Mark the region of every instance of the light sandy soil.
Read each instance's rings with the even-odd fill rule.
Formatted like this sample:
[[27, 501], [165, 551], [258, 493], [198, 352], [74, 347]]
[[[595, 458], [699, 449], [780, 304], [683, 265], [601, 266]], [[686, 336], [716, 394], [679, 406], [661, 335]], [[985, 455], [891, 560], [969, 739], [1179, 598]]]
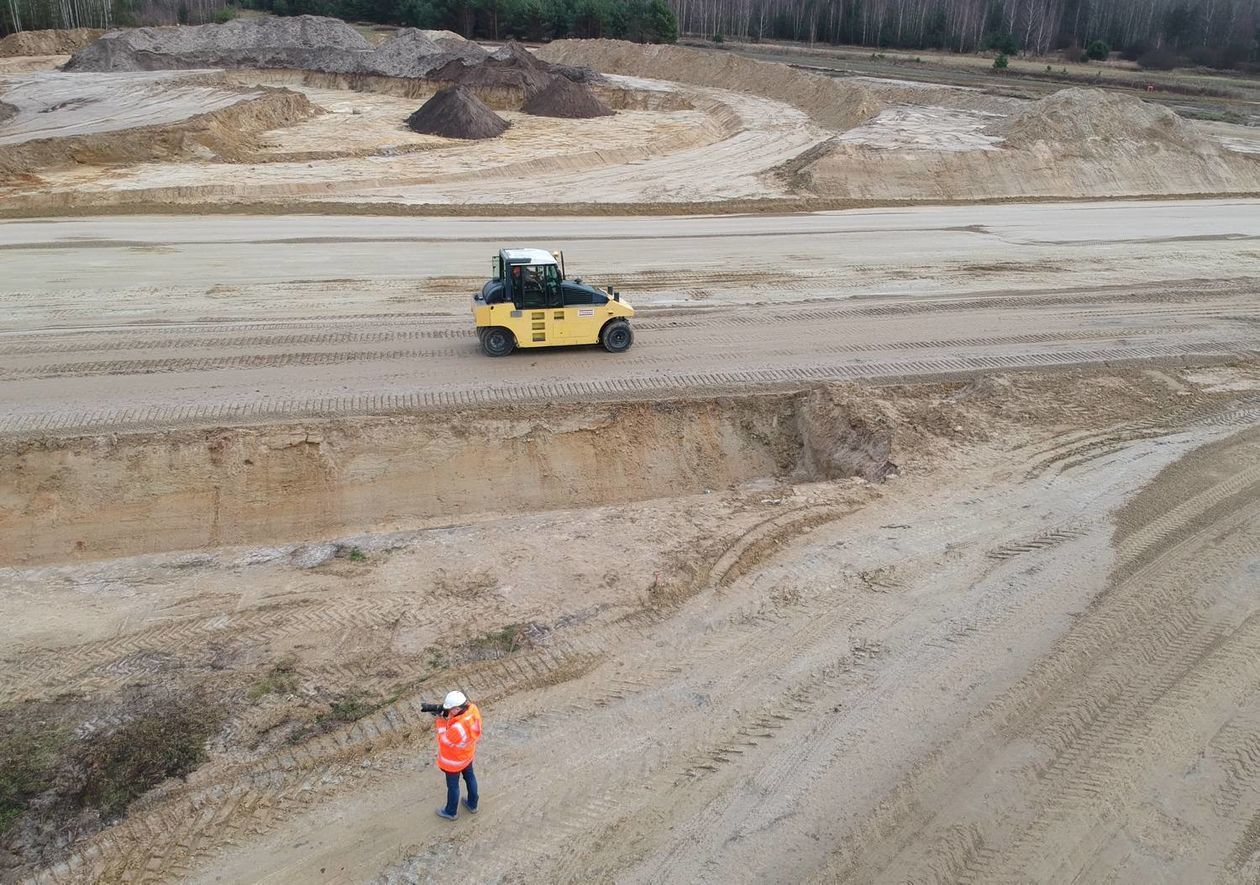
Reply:
[[[41, 184], [12, 189], [28, 202], [112, 203], [139, 200], [182, 203], [231, 199], [313, 199], [368, 203], [567, 203], [576, 198], [630, 203], [706, 201], [785, 196], [788, 191], [767, 172], [826, 139], [827, 134], [811, 126], [803, 113], [784, 103], [715, 89], [689, 88], [682, 95], [696, 110], [620, 110], [615, 117], [592, 120], [559, 120], [500, 110], [513, 126], [502, 137], [470, 144], [411, 133], [403, 121], [425, 99], [289, 85], [332, 113], [271, 133], [267, 146], [252, 163], [154, 163], [108, 168], [86, 166], [41, 173]], [[668, 90], [667, 84], [654, 83], [653, 91]]]
[[69, 60], [68, 54], [60, 56], [19, 56], [0, 58], [0, 74], [7, 74], [28, 73], [36, 71], [53, 71]]
[[[59, 880], [169, 878], [196, 881], [432, 881], [458, 873], [480, 881], [958, 881], [1060, 880], [1253, 881], [1260, 859], [1250, 823], [1260, 811], [1252, 753], [1260, 644], [1254, 583], [1260, 563], [1260, 373], [1253, 364], [1213, 370], [1109, 370], [1054, 377], [991, 375], [983, 381], [728, 402], [745, 427], [739, 442], [695, 418], [686, 402], [655, 404], [655, 420], [697, 429], [695, 438], [660, 434], [627, 481], [716, 459], [747, 472], [642, 503], [612, 504], [576, 473], [570, 487], [596, 506], [516, 515], [490, 512], [456, 525], [397, 524], [330, 543], [235, 548], [3, 571], [6, 701], [76, 690], [107, 696], [126, 684], [205, 684], [233, 702], [233, 720], [203, 769], [142, 801], [127, 818], [52, 868]], [[477, 757], [484, 809], [451, 825], [432, 816], [441, 780], [431, 765], [431, 730], [415, 705], [458, 683], [484, 706], [488, 730]], [[824, 427], [883, 427], [901, 474], [880, 486], [859, 480], [812, 481], [792, 452], [765, 460], [789, 408]], [[532, 437], [503, 438], [562, 461], [592, 444], [619, 460], [635, 423], [536, 422]], [[390, 700], [366, 719], [293, 744], [284, 737], [347, 686]], [[363, 470], [332, 425], [309, 422], [289, 430], [314, 440], [314, 455], [349, 477]], [[286, 655], [297, 661], [298, 688], [245, 701], [244, 690]], [[133, 453], [172, 451], [166, 434], [115, 440]], [[480, 428], [476, 414], [433, 415], [417, 442], [441, 424]], [[486, 643], [505, 624], [517, 632], [511, 648]]]
[[[33, 213], [156, 204], [196, 211], [242, 199], [349, 212], [520, 206], [540, 217], [211, 215], [0, 220], [0, 725], [38, 717], [93, 745], [130, 721], [138, 698], [170, 691], [224, 711], [198, 769], [150, 790], [117, 821], [77, 813], [41, 835], [26, 817], [0, 841], [0, 880], [266, 882], [1215, 882], [1260, 882], [1260, 201], [1242, 198], [927, 206], [800, 214], [688, 214], [828, 193], [877, 199], [1250, 191], [1252, 135], [1240, 126], [1184, 123], [1137, 107], [1116, 147], [1107, 115], [1082, 120], [1072, 107], [1112, 106], [1094, 92], [1012, 126], [1027, 103], [973, 89], [872, 78], [845, 85], [727, 57], [657, 49], [664, 71], [641, 71], [645, 49], [584, 43], [548, 51], [607, 56], [624, 74], [602, 89], [622, 112], [600, 121], [542, 120], [497, 107], [514, 125], [504, 139], [467, 146], [413, 134], [401, 122], [428, 94], [424, 83], [278, 73], [83, 75], [72, 83], [41, 59], [0, 59], [0, 99], [19, 106], [0, 141], [69, 133], [59, 144], [161, 124], [165, 152], [131, 156], [10, 174], [0, 210]], [[489, 360], [477, 350], [468, 305], [493, 252], [505, 244], [563, 249], [569, 274], [619, 289], [638, 309], [629, 353], [562, 347]], [[464, 688], [486, 712], [480, 816], [440, 822], [430, 720], [418, 704]], [[275, 112], [216, 111], [186, 140], [181, 120], [264, 87]], [[1052, 133], [1084, 133], [1068, 152], [1035, 140]], [[592, 218], [540, 214], [587, 202]]]
[[[232, 72], [223, 82], [288, 87], [331, 114], [304, 115], [244, 144], [141, 155], [130, 149], [101, 161], [80, 150], [54, 152], [49, 163], [14, 172], [0, 187], [7, 212], [35, 213], [92, 207], [169, 206], [255, 202], [294, 207], [314, 203], [355, 208], [441, 206], [458, 213], [493, 206], [567, 207], [579, 202], [602, 214], [710, 204], [716, 209], [791, 199], [876, 202], [1260, 192], [1260, 151], [1247, 127], [1207, 122], [1191, 128], [1201, 136], [1192, 148], [1175, 150], [1135, 133], [1083, 103], [1074, 114], [1085, 128], [1116, 128], [1116, 140], [1014, 145], [1004, 141], [1004, 124], [1031, 103], [985, 90], [874, 77], [822, 78], [725, 55], [678, 49], [653, 61], [642, 47], [605, 41], [564, 41], [541, 52], [548, 58], [592, 64], [612, 73], [604, 91], [615, 93], [618, 116], [589, 121], [530, 118], [501, 96], [486, 96], [513, 125], [504, 137], [471, 144], [412, 134], [402, 122], [432, 91], [424, 82], [289, 72]], [[182, 115], [213, 111], [227, 100], [219, 94], [193, 95], [187, 81], [169, 73], [116, 75], [115, 89], [97, 75], [38, 73], [7, 76], [18, 98], [38, 88], [26, 112], [0, 127], [0, 144], [49, 135], [173, 122]], [[53, 104], [61, 106], [51, 120], [39, 114]], [[653, 72], [674, 81], [646, 79]]]
[[18, 109], [18, 114], [6, 122], [0, 132], [0, 145], [17, 144], [34, 139], [64, 137], [116, 131], [144, 126], [171, 124], [199, 114], [221, 109], [262, 93], [238, 88], [227, 82], [221, 72], [157, 72], [141, 74], [94, 74], [88, 77], [74, 74], [39, 72], [21, 76], [11, 75], [0, 81], [5, 101]]
[[987, 130], [1001, 116], [994, 113], [934, 107], [907, 108], [899, 107], [882, 111], [875, 119], [847, 131], [836, 138], [841, 143], [866, 145], [883, 149], [937, 151], [962, 151], [995, 150], [1002, 140], [1000, 136], [989, 134]]

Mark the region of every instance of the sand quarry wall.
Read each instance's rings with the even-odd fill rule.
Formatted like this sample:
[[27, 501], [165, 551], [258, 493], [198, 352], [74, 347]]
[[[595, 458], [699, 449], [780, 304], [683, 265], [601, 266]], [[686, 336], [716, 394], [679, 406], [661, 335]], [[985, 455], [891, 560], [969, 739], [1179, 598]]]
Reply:
[[227, 545], [260, 544], [331, 536], [424, 519], [465, 517], [473, 514], [588, 506], [723, 489], [758, 477], [863, 475], [876, 480], [884, 474], [891, 437], [825, 393], [631, 404], [550, 406], [543, 412], [521, 410], [316, 422], [291, 425], [33, 441], [7, 441], [0, 448], [0, 564], [35, 564]]
[[759, 62], [732, 54], [666, 45], [644, 45], [614, 40], [564, 40], [551, 43], [538, 51], [538, 57], [553, 63], [591, 67], [600, 72], [655, 79], [740, 91], [785, 102], [803, 110], [820, 126], [841, 132], [874, 117], [882, 108], [881, 103], [863, 86], [798, 71], [785, 65]]

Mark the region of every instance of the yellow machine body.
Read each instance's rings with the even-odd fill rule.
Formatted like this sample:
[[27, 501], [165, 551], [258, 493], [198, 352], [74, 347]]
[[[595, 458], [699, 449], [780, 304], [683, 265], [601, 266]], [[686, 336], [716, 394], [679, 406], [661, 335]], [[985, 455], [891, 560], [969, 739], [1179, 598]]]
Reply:
[[508, 329], [514, 336], [517, 347], [523, 348], [565, 345], [591, 345], [601, 343], [600, 333], [607, 321], [618, 317], [627, 318], [635, 316], [633, 308], [627, 302], [610, 300], [604, 305], [579, 305], [537, 309], [519, 309], [511, 302], [476, 306], [473, 311], [475, 324], [478, 328], [501, 327]]
[[[483, 348], [491, 356], [504, 355], [514, 349], [599, 344], [614, 352], [627, 350], [634, 337], [627, 320], [635, 315], [635, 309], [610, 288], [605, 290], [563, 277], [563, 255], [536, 249], [503, 249], [493, 260], [493, 276], [473, 298], [472, 313]], [[503, 331], [508, 333], [510, 341], [504, 340]]]

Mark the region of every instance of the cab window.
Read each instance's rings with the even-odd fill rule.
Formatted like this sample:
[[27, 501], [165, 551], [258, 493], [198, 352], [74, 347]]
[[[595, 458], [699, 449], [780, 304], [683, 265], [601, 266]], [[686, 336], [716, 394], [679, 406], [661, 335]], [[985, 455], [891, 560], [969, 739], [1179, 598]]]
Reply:
[[520, 286], [517, 302], [523, 309], [537, 309], [562, 306], [561, 289], [558, 268], [554, 265], [513, 267], [514, 282]]

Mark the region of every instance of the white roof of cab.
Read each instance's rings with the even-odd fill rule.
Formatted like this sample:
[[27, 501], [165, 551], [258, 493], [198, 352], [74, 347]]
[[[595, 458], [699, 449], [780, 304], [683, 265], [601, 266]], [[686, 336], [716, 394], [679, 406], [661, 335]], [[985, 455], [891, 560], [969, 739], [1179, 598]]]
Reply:
[[557, 263], [555, 258], [551, 253], [541, 249], [521, 248], [517, 249], [503, 249], [503, 253], [509, 261], [515, 262], [524, 261], [532, 265], [553, 265]]

